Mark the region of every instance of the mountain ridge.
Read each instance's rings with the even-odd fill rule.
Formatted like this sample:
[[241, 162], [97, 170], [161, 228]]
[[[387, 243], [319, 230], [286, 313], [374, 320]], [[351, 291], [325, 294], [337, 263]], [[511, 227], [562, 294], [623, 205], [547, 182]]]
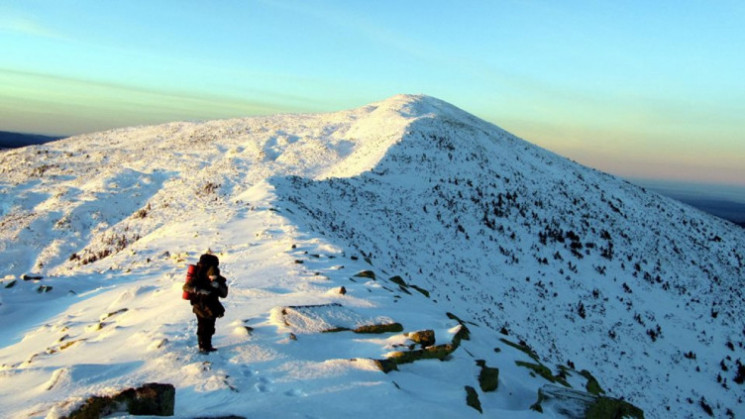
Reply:
[[0, 149], [22, 147], [30, 145], [41, 144], [63, 138], [62, 136], [54, 136], [35, 134], [0, 131]]
[[[617, 282], [615, 291], [580, 283], [569, 286], [583, 290], [584, 295], [572, 302], [570, 307], [555, 306], [547, 312], [564, 314], [569, 321], [591, 323], [580, 327], [595, 329], [598, 347], [613, 345], [620, 334], [619, 327], [639, 341], [647, 340], [651, 347], [668, 329], [659, 318], [673, 319], [672, 314], [654, 308], [656, 303], [651, 301], [642, 309], [633, 308], [640, 288], [644, 294], [665, 293], [672, 289], [685, 301], [674, 303], [692, 309], [692, 305], [709, 305], [698, 309], [700, 318], [716, 318], [722, 314], [735, 325], [742, 316], [740, 301], [743, 276], [743, 259], [735, 244], [743, 237], [723, 221], [694, 211], [674, 201], [646, 192], [617, 178], [569, 164], [569, 169], [556, 170], [560, 178], [568, 174], [577, 178], [580, 190], [573, 190], [572, 185], [562, 179], [555, 181], [552, 188], [532, 197], [539, 181], [548, 181], [546, 177], [527, 179], [534, 189], [506, 186], [511, 184], [525, 185], [524, 173], [534, 172], [539, 168], [565, 166], [567, 161], [519, 142], [511, 136], [505, 142], [519, 145], [550, 164], [543, 165], [528, 161], [517, 164], [524, 170], [514, 170], [506, 176], [501, 172], [505, 185], [491, 184], [491, 191], [474, 185], [488, 185], [489, 181], [483, 177], [478, 182], [473, 176], [481, 162], [459, 179], [456, 173], [448, 172], [449, 178], [433, 181], [429, 192], [438, 198], [425, 202], [428, 207], [411, 206], [394, 213], [394, 218], [383, 217], [369, 221], [368, 225], [389, 226], [388, 235], [365, 233], [356, 228], [365, 217], [353, 207], [374, 208], [381, 212], [394, 211], [391, 207], [376, 202], [358, 201], [332, 213], [315, 231], [333, 231], [349, 225], [346, 235], [367, 244], [358, 245], [360, 250], [376, 256], [382, 253], [388, 265], [398, 267], [401, 253], [420, 262], [411, 278], [425, 278], [449, 271], [452, 276], [463, 275], [456, 261], [442, 263], [449, 252], [442, 250], [434, 257], [426, 258], [427, 249], [412, 251], [418, 244], [461, 238], [453, 243], [454, 247], [467, 247], [474, 230], [482, 229], [491, 232], [485, 236], [501, 236], [504, 241], [471, 260], [463, 259], [469, 267], [487, 264], [489, 252], [498, 248], [504, 262], [481, 271], [481, 275], [469, 278], [468, 284], [474, 284], [491, 273], [509, 271], [499, 266], [518, 265], [526, 260], [546, 269], [515, 269], [511, 281], [516, 284], [523, 278], [532, 284], [528, 290], [538, 300], [555, 292], [563, 278], [572, 283], [574, 275]], [[409, 226], [436, 212], [446, 231], [438, 235], [427, 236], [437, 229], [434, 222], [421, 230], [428, 233], [407, 242], [407, 246], [395, 246], [395, 240], [382, 243], [375, 237], [389, 237], [397, 230], [404, 230], [407, 222], [399, 222], [409, 214], [418, 214], [408, 218]], [[525, 317], [533, 320], [533, 324], [522, 324], [522, 339], [540, 348], [539, 352], [552, 354], [553, 340], [563, 338], [546, 331], [557, 329], [556, 325], [526, 313]], [[311, 215], [309, 222], [338, 204], [338, 196], [373, 196], [364, 192], [365, 186], [351, 186], [344, 192], [337, 181], [332, 193], [308, 211]], [[712, 223], [728, 232], [726, 241], [715, 232], [697, 231], [692, 234], [684, 231], [686, 227], [677, 230], [685, 239], [664, 230], [675, 230], [676, 222], [663, 222], [679, 214], [696, 214], [692, 219], [681, 218], [676, 221], [693, 229], [701, 223], [707, 226]], [[722, 242], [731, 243], [714, 261], [699, 267], [684, 268], [686, 264], [696, 265], [697, 261], [688, 262], [683, 254], [691, 255], [706, 251]], [[449, 141], [457, 129], [444, 136], [435, 135], [449, 130], [438, 126], [432, 135], [421, 136], [445, 151], [449, 158], [463, 145]], [[492, 205], [483, 206], [481, 213], [471, 213], [470, 226], [463, 221], [468, 215], [457, 205], [464, 200], [483, 201], [485, 196], [492, 199]], [[723, 349], [717, 359], [709, 359], [710, 380], [722, 382], [721, 374], [716, 370], [727, 368], [728, 350]], [[500, 319], [498, 315], [481, 315], [479, 320], [497, 330], [510, 327], [516, 321]], [[613, 303], [620, 307], [613, 312], [629, 312], [627, 319], [618, 318], [599, 327], [598, 322]], [[733, 337], [723, 336], [716, 337], [720, 348], [736, 346], [742, 349], [742, 339], [735, 328]], [[474, 299], [492, 300], [495, 294], [517, 297], [516, 289], [511, 285], [494, 292], [473, 295]], [[400, 169], [402, 162], [415, 156], [390, 157], [391, 163], [375, 169], [374, 173], [388, 174], [388, 170]], [[575, 216], [570, 226], [550, 216], [563, 217], [578, 210], [588, 211], [589, 217]], [[295, 192], [302, 190], [304, 198], [315, 183], [296, 179], [297, 186], [287, 185]], [[503, 152], [503, 160], [527, 160], [525, 155], [509, 155], [510, 150], [492, 149], [490, 156]], [[460, 170], [469, 163], [467, 158], [453, 161], [443, 160], [434, 166], [445, 167], [449, 164]], [[721, 280], [724, 284], [716, 297], [700, 298], [707, 288], [717, 286]], [[647, 354], [651, 349], [637, 352], [624, 348], [616, 351], [616, 366], [628, 353]], [[612, 356], [586, 360], [582, 364], [613, 365]], [[691, 349], [678, 348], [666, 354], [669, 359], [681, 357]], [[619, 256], [618, 240], [625, 242], [625, 249], [643, 248], [643, 253], [629, 251]], [[554, 205], [549, 202], [557, 193], [565, 196], [566, 205]], [[505, 312], [521, 312], [521, 306], [531, 306], [522, 298], [515, 298], [521, 302]], [[597, 198], [588, 204], [582, 197], [594, 188]], [[642, 388], [662, 385], [664, 378], [646, 382]], [[666, 268], [673, 264], [680, 267], [684, 274], [670, 273]], [[656, 254], [672, 257], [676, 262], [649, 257]], [[564, 335], [564, 347], [571, 346], [572, 334]], [[527, 241], [532, 235], [533, 241], [522, 245], [509, 245], [511, 241]], [[627, 380], [624, 386], [631, 386], [640, 379], [636, 377]], [[501, 225], [499, 220], [505, 217], [519, 218]], [[434, 284], [415, 281], [419, 285], [432, 290]], [[319, 187], [310, 195], [321, 195], [326, 187]], [[411, 196], [411, 189], [392, 196]], [[553, 273], [547, 265], [562, 263]], [[607, 191], [600, 191], [599, 184], [613, 186]], [[421, 260], [426, 260], [435, 266], [428, 270]], [[546, 304], [539, 304], [533, 310], [546, 310]], [[624, 224], [622, 228], [610, 226], [609, 222]], [[730, 267], [717, 276], [716, 272], [723, 266]], [[519, 228], [537, 224], [544, 228]], [[301, 207], [301, 199], [289, 200]], [[533, 247], [548, 247], [550, 252], [537, 248], [525, 251]], [[503, 234], [491, 233], [505, 227]], [[605, 381], [614, 381], [610, 377], [601, 375]], [[632, 205], [628, 204], [629, 197], [637, 201]], [[696, 332], [706, 334], [706, 326]], [[645, 217], [650, 211], [658, 216]], [[594, 261], [587, 263], [588, 256], [594, 257]], [[418, 151], [427, 147], [411, 147]], [[479, 158], [471, 155], [472, 162]], [[553, 211], [540, 210], [553, 207]], [[508, 304], [494, 302], [496, 306]], [[566, 358], [553, 360], [566, 362]], [[687, 396], [693, 400], [701, 397]], [[498, 170], [491, 177], [499, 176]]]
[[[500, 336], [526, 343], [540, 355], [540, 362], [591, 369], [612, 396], [627, 398], [654, 418], [673, 410], [684, 415], [700, 415], [704, 403], [719, 414], [743, 411], [736, 380], [743, 349], [741, 291], [743, 283], [742, 232], [729, 224], [539, 148], [438, 99], [420, 95], [402, 95], [352, 110], [320, 115], [285, 115], [131, 128], [86, 135], [0, 154], [3, 193], [0, 234], [6, 285], [28, 273], [57, 278], [83, 277], [91, 285], [105, 280], [128, 288], [128, 269], [141, 282], [158, 275], [157, 288], [140, 285], [124, 299], [135, 303], [145, 298], [156, 299], [159, 290], [179, 287], [178, 266], [208, 247], [220, 250], [232, 273], [251, 278], [247, 288], [237, 288], [240, 302], [227, 309], [260, 318], [277, 305], [337, 301], [325, 292], [316, 295], [315, 268], [339, 287], [347, 269], [334, 261], [398, 279], [405, 285], [384, 285], [374, 280], [344, 283], [363, 293], [342, 301], [359, 310], [374, 302], [423, 327], [414, 315], [396, 307], [399, 300], [436, 319], [441, 309], [474, 323], [475, 340], [468, 352], [480, 354], [491, 365]], [[25, 376], [13, 344], [0, 350], [0, 361], [12, 375]], [[16, 294], [29, 298], [19, 284], [2, 292], [6, 317], [19, 309]], [[167, 354], [182, 354], [187, 340], [167, 325]], [[537, 392], [528, 386], [518, 400], [528, 417]], [[240, 346], [230, 346], [228, 361], [251, 359]], [[480, 393], [486, 409], [505, 409], [489, 393]], [[293, 242], [305, 242], [306, 254], [291, 249]], [[249, 250], [261, 248], [266, 260], [257, 260]], [[378, 292], [394, 292], [392, 301], [381, 299]], [[456, 352], [451, 362], [461, 363], [466, 356]], [[28, 332], [25, 347], [38, 339]], [[514, 372], [500, 362], [504, 377]], [[281, 277], [276, 285], [263, 276]], [[427, 292], [429, 299], [417, 293], [414, 286]], [[452, 401], [453, 388], [442, 396]], [[96, 387], [70, 387], [80, 392]], [[181, 390], [190, 386], [181, 378]], [[377, 296], [364, 303], [364, 295]], [[222, 336], [226, 343], [238, 338]]]

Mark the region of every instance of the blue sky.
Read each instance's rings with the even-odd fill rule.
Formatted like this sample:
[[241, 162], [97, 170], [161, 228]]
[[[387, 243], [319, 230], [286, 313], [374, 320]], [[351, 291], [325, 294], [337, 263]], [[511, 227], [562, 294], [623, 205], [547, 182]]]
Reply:
[[132, 125], [286, 112], [323, 112], [356, 107], [400, 93], [424, 93], [448, 101], [534, 143], [598, 169], [624, 176], [745, 185], [745, 53], [745, 3], [738, 1], [471, 1], [204, 1], [3, 0], [0, 11], [0, 130], [66, 135]]

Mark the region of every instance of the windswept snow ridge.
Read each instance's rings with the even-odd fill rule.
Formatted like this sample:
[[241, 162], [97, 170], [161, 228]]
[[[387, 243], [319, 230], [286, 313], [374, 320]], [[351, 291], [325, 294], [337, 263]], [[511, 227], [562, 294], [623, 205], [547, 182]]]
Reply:
[[[41, 145], [0, 152], [0, 338], [0, 417], [60, 417], [68, 414], [84, 399], [153, 381], [176, 386], [176, 416], [319, 417], [408, 417], [414, 412], [435, 417], [541, 417], [581, 416], [602, 400], [623, 398], [653, 417], [743, 416], [745, 320], [742, 290], [745, 285], [745, 233], [736, 226], [542, 150], [451, 105], [430, 97], [401, 95], [360, 108], [331, 114], [287, 115], [131, 128], [80, 136]], [[219, 256], [230, 290], [214, 341], [219, 353], [206, 356], [196, 354], [195, 321], [188, 303], [179, 297], [187, 265], [208, 249]]]

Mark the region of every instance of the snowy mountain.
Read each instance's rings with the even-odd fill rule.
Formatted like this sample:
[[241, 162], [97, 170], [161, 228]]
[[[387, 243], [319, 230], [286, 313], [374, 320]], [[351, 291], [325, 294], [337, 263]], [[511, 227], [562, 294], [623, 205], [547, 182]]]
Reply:
[[[648, 417], [744, 416], [745, 330], [743, 303], [745, 231], [735, 225], [543, 150], [431, 96], [398, 96], [360, 108], [331, 114], [286, 115], [120, 129], [0, 152], [0, 343], [0, 417], [58, 417], [70, 414], [89, 396], [112, 394], [153, 381], [174, 385], [176, 417], [240, 415], [250, 417], [408, 417], [413, 413], [438, 417], [546, 417], [608, 417], [615, 412]], [[221, 350], [208, 356], [196, 353], [195, 318], [180, 292], [187, 266], [208, 250], [218, 255], [230, 289], [213, 343]]]

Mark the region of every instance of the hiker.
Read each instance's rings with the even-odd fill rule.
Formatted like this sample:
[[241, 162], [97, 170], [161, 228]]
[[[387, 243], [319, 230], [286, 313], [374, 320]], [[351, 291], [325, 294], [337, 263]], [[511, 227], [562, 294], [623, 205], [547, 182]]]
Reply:
[[183, 286], [183, 290], [189, 294], [193, 312], [196, 314], [198, 323], [197, 332], [199, 350], [202, 354], [218, 350], [212, 346], [212, 336], [214, 335], [216, 318], [223, 317], [225, 310], [218, 298], [227, 298], [228, 290], [225, 278], [220, 275], [218, 258], [210, 254], [202, 254], [196, 267], [194, 278]]

